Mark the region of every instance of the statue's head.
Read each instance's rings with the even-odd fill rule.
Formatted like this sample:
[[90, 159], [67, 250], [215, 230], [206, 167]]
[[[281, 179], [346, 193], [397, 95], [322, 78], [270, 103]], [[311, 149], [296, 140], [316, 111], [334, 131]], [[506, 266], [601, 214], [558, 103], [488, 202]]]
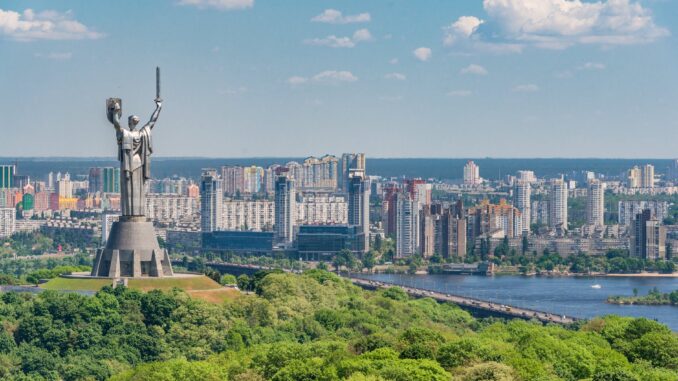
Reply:
[[140, 119], [139, 117], [135, 115], [131, 115], [130, 117], [129, 115], [128, 122], [129, 130], [132, 131], [134, 130], [138, 123], [139, 123]]

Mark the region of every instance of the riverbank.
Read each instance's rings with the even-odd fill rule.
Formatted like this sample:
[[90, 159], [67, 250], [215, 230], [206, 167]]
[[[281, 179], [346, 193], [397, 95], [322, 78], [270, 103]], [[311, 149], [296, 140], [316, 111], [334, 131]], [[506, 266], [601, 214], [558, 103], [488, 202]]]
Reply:
[[678, 307], [678, 290], [666, 293], [661, 293], [657, 288], [653, 288], [644, 296], [637, 296], [637, 290], [634, 290], [635, 296], [611, 296], [607, 298], [606, 302], [611, 304], [626, 305], [639, 305], [658, 306], [669, 305]]

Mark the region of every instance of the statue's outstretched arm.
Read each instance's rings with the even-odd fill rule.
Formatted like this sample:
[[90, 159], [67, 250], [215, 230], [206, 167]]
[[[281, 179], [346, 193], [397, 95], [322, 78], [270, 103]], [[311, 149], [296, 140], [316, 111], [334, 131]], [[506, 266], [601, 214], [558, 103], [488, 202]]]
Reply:
[[120, 110], [119, 104], [115, 103], [115, 109], [110, 112], [109, 110], [109, 121], [113, 124], [116, 131], [120, 131], [121, 129], [120, 123], [119, 108]]
[[156, 100], [155, 102], [156, 104], [156, 108], [151, 117], [149, 121], [145, 126], [146, 128], [146, 126], [152, 129], [157, 121], [159, 114], [161, 110], [162, 104], [160, 101]]

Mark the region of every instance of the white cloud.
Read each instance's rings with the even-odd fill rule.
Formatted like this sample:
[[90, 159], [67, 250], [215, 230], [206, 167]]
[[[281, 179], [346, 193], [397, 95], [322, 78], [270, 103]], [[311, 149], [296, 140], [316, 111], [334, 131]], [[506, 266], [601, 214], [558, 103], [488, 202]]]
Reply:
[[650, 11], [637, 2], [629, 0], [603, 0], [587, 2], [579, 0], [484, 0], [483, 5], [490, 18], [500, 26], [506, 39], [525, 42], [541, 48], [562, 49], [577, 44], [604, 44], [608, 45], [646, 43], [668, 35], [669, 30], [657, 26], [654, 22]]
[[394, 72], [392, 73], [388, 73], [383, 77], [386, 79], [401, 80], [399, 81], [406, 80], [406, 75], [405, 75], [401, 73]]
[[348, 37], [338, 37], [334, 35], [331, 35], [324, 38], [320, 38], [308, 39], [304, 40], [304, 44], [318, 46], [324, 46], [336, 48], [351, 48], [355, 46], [355, 43]]
[[202, 9], [209, 8], [220, 10], [236, 10], [250, 8], [254, 6], [254, 0], [179, 0], [179, 5], [185, 5], [194, 6]]
[[452, 90], [447, 93], [448, 96], [459, 97], [466, 97], [471, 95], [472, 93], [471, 91], [467, 90]]
[[537, 85], [533, 84], [521, 84], [523, 85], [518, 85], [513, 88], [514, 93], [515, 92], [525, 92], [523, 93], [535, 92], [539, 91], [539, 87]]
[[335, 48], [353, 48], [360, 42], [365, 42], [370, 41], [373, 39], [371, 34], [368, 29], [360, 29], [355, 31], [352, 37], [338, 37], [334, 35], [331, 35], [324, 38], [316, 38], [303, 40], [304, 44], [318, 46], [325, 46]]
[[452, 45], [460, 39], [467, 39], [471, 37], [473, 33], [475, 33], [479, 26], [485, 21], [473, 16], [462, 16], [456, 21], [448, 26], [443, 28], [444, 34], [444, 39], [443, 41], [445, 45]]
[[288, 78], [287, 83], [291, 85], [299, 85], [311, 82], [317, 83], [321, 83], [336, 84], [343, 82], [354, 82], [359, 79], [354, 74], [349, 71], [344, 71], [328, 70], [319, 73], [309, 78], [299, 76], [295, 76]]
[[419, 60], [424, 62], [429, 61], [432, 56], [432, 50], [429, 48], [425, 47], [421, 47], [419, 48], [418, 48], [413, 51], [413, 55]]
[[40, 58], [53, 60], [58, 61], [62, 61], [69, 60], [73, 57], [71, 52], [53, 52], [47, 54], [37, 53], [36, 52], [35, 57]]
[[602, 70], [606, 69], [606, 65], [602, 63], [592, 62], [588, 62], [578, 67], [579, 70]]
[[37, 13], [30, 9], [26, 9], [21, 13], [13, 11], [0, 9], [0, 36], [5, 36], [9, 38], [21, 41], [44, 40], [70, 40], [97, 39], [103, 37], [103, 34], [96, 32], [73, 18], [73, 14], [69, 11], [64, 13], [48, 10]]
[[341, 71], [330, 70], [319, 73], [312, 77], [312, 80], [316, 82], [336, 83], [341, 82], [354, 82], [359, 79], [349, 71]]
[[488, 71], [482, 66], [477, 64], [471, 64], [466, 67], [460, 70], [460, 74], [464, 74], [464, 75], [468, 74], [477, 75], [487, 75]]
[[362, 13], [354, 15], [348, 15], [344, 16], [340, 11], [333, 9], [326, 9], [324, 12], [312, 18], [311, 21], [316, 22], [335, 24], [362, 23], [371, 21], [370, 13]]
[[291, 85], [298, 85], [306, 83], [308, 80], [307, 78], [299, 76], [294, 76], [289, 78], [288, 77], [287, 83]]
[[373, 38], [371, 34], [368, 29], [360, 29], [356, 31], [355, 31], [353, 35], [353, 42], [371, 41]]
[[396, 58], [391, 58], [393, 59], [389, 60], [389, 63], [393, 65], [398, 64], [399, 60]]

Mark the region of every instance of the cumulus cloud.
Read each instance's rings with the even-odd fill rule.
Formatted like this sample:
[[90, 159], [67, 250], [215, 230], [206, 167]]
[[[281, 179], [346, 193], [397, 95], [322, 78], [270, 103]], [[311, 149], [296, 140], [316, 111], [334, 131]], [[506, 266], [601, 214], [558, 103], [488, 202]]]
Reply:
[[[655, 24], [650, 10], [642, 6], [641, 2], [629, 0], [599, 0], [593, 1], [571, 0], [483, 0], [483, 6], [488, 18], [483, 20], [475, 16], [462, 16], [448, 26], [443, 27], [443, 42], [447, 46], [493, 53], [519, 53], [527, 46], [549, 49], [563, 49], [579, 44], [615, 45], [648, 43], [670, 34], [668, 30]], [[485, 23], [491, 32], [485, 30]]]
[[22, 41], [43, 40], [70, 40], [97, 39], [103, 37], [103, 34], [96, 32], [73, 18], [73, 14], [69, 11], [64, 13], [49, 10], [36, 13], [31, 9], [26, 9], [21, 13], [9, 10], [0, 9], [0, 36], [5, 36], [11, 39]]
[[514, 93], [515, 92], [519, 92], [526, 93], [535, 92], [539, 91], [539, 87], [537, 85], [533, 84], [521, 84], [523, 85], [518, 85], [513, 88]]
[[309, 78], [299, 76], [295, 76], [288, 78], [287, 83], [291, 85], [299, 85], [311, 82], [316, 83], [321, 83], [336, 84], [344, 82], [355, 82], [359, 78], [349, 71], [326, 70], [315, 75]]
[[179, 5], [185, 5], [194, 6], [202, 9], [209, 8], [220, 10], [235, 10], [251, 8], [254, 4], [254, 0], [179, 0]]
[[605, 0], [590, 2], [578, 0], [484, 0], [483, 7], [491, 19], [497, 22], [507, 38], [532, 44], [540, 48], [561, 49], [577, 44], [630, 44], [650, 42], [669, 34], [668, 30], [655, 25], [650, 11], [637, 2], [626, 0]]
[[468, 39], [475, 33], [479, 26], [484, 23], [484, 21], [474, 16], [461, 16], [455, 22], [448, 26], [443, 28], [444, 34], [444, 45], [452, 45], [460, 39]]
[[406, 75], [405, 75], [401, 73], [394, 72], [392, 73], [388, 73], [383, 77], [386, 79], [399, 80], [401, 81], [406, 80]]
[[457, 97], [466, 97], [471, 95], [472, 93], [471, 91], [467, 90], [452, 90], [447, 93], [448, 96]]
[[358, 43], [363, 42], [371, 41], [373, 38], [368, 29], [360, 29], [355, 31], [352, 37], [338, 37], [334, 35], [331, 35], [324, 38], [316, 38], [303, 40], [304, 44], [318, 46], [325, 46], [335, 48], [354, 48]]
[[460, 70], [460, 74], [464, 74], [464, 75], [468, 74], [475, 75], [487, 75], [488, 71], [482, 66], [477, 64], [471, 64], [466, 67]]
[[393, 58], [389, 60], [389, 63], [393, 65], [398, 64], [399, 60], [397, 58]]
[[419, 48], [418, 48], [413, 51], [413, 55], [419, 60], [423, 62], [429, 61], [432, 56], [432, 50], [429, 48], [425, 47], [421, 47]]
[[362, 13], [354, 15], [343, 15], [342, 12], [334, 9], [326, 9], [320, 14], [312, 18], [311, 21], [316, 22], [335, 24], [363, 23], [371, 21], [370, 13]]

